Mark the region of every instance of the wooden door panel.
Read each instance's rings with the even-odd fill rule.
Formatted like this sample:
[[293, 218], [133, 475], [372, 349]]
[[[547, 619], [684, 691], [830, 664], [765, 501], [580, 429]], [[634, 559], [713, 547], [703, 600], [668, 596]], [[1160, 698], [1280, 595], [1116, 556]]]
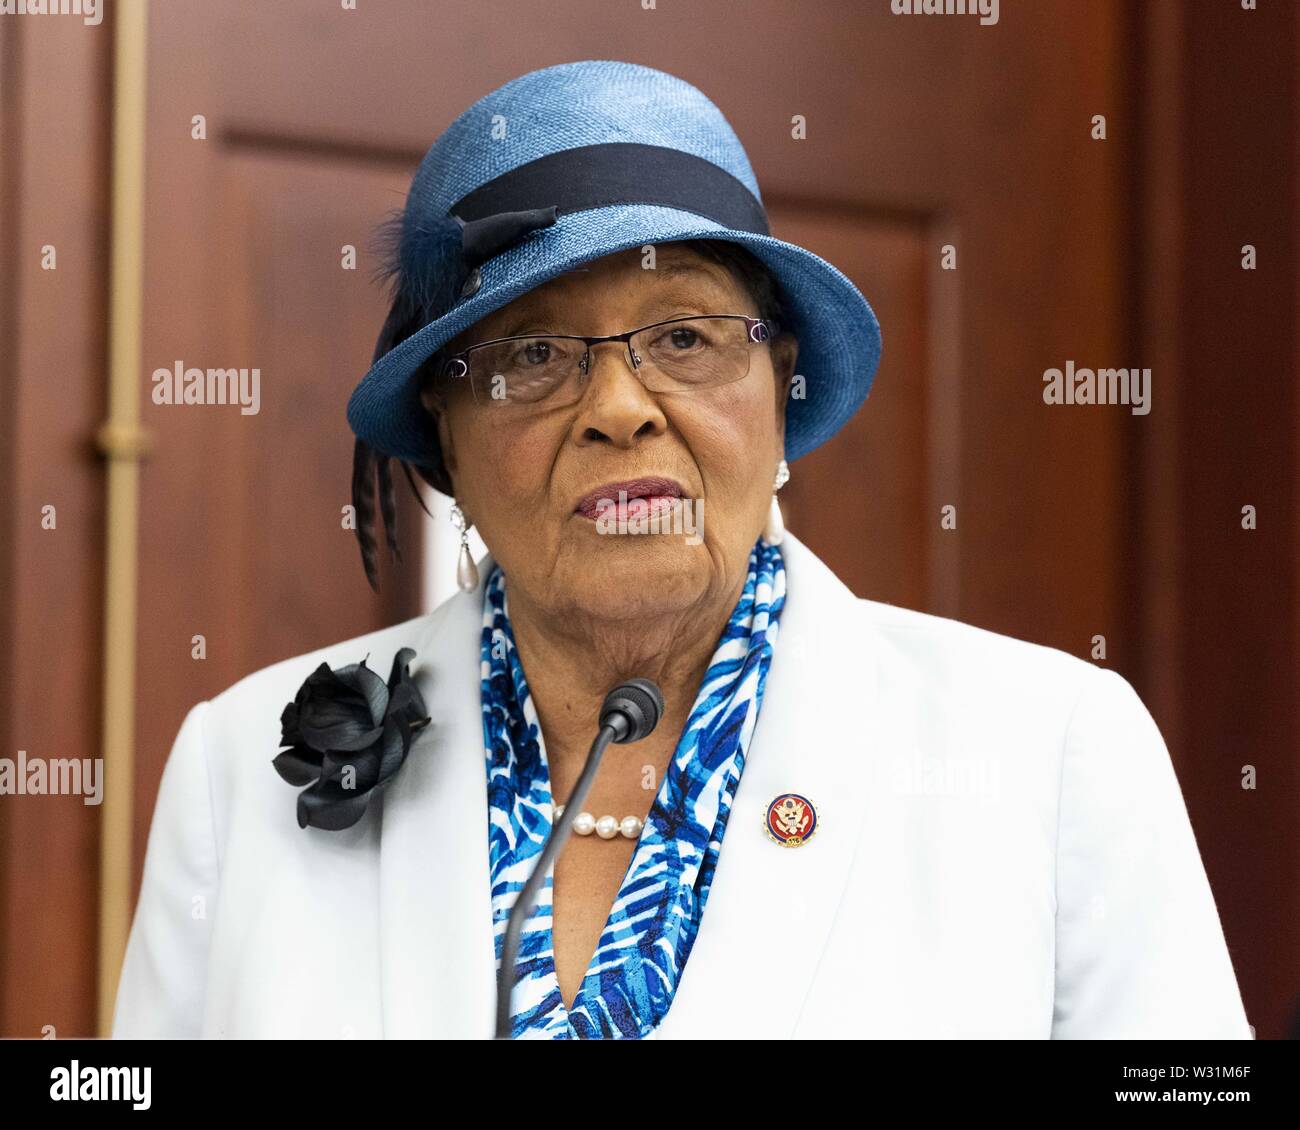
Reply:
[[868, 401], [836, 437], [791, 466], [792, 478], [781, 494], [787, 523], [858, 595], [920, 609], [931, 605], [930, 576], [931, 511], [931, 450], [927, 433], [930, 374], [927, 348], [926, 239], [921, 224], [871, 217], [839, 218], [777, 207], [771, 210], [775, 234], [833, 259], [868, 294], [885, 331], [882, 363]]
[[[255, 414], [232, 404], [146, 405], [145, 425], [156, 438], [142, 488], [139, 755], [141, 793], [136, 810], [136, 842], [143, 851], [157, 782], [172, 739], [188, 707], [272, 662], [398, 621], [417, 610], [419, 532], [408, 504], [398, 512], [410, 561], [403, 570], [384, 567], [381, 594], [373, 596], [362, 573], [354, 533], [343, 525], [343, 507], [349, 504], [352, 439], [343, 414], [347, 395], [370, 361], [373, 337], [384, 313], [381, 291], [371, 282], [370, 228], [405, 185], [402, 175], [364, 165], [234, 149], [215, 162], [212, 209], [203, 221], [212, 252], [201, 278], [186, 281], [202, 294], [202, 320], [166, 327], [145, 341], [151, 370], [182, 360], [187, 366], [248, 369], [258, 369], [260, 398]], [[357, 247], [357, 269], [343, 270], [343, 246]], [[206, 659], [192, 658], [195, 635], [205, 636]], [[265, 735], [268, 769], [278, 734]]]

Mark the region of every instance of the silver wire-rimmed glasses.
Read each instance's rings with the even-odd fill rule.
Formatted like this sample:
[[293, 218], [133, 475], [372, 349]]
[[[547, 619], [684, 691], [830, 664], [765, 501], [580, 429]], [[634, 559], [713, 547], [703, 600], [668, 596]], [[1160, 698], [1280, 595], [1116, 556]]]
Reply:
[[441, 375], [447, 382], [468, 382], [478, 402], [560, 407], [577, 402], [586, 390], [592, 346], [613, 341], [626, 344], [630, 366], [648, 391], [667, 393], [713, 388], [743, 379], [748, 374], [752, 348], [777, 336], [780, 327], [773, 321], [735, 313], [675, 318], [619, 334], [600, 337], [549, 334], [512, 336], [478, 343], [446, 359]]

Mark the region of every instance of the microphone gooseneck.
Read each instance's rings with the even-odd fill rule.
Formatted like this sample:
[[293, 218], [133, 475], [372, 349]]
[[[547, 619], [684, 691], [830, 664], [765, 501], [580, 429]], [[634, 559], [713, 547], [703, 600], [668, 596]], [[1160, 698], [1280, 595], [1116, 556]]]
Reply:
[[537, 893], [571, 833], [573, 823], [594, 781], [603, 753], [611, 742], [623, 744], [639, 741], [652, 733], [663, 715], [664, 701], [656, 684], [648, 679], [634, 678], [618, 685], [607, 694], [600, 712], [600, 729], [591, 746], [582, 772], [534, 868], [512, 907], [504, 937], [498, 975], [495, 1039], [509, 1039], [511, 1035], [511, 998], [515, 975], [518, 949], [523, 926], [535, 902]]

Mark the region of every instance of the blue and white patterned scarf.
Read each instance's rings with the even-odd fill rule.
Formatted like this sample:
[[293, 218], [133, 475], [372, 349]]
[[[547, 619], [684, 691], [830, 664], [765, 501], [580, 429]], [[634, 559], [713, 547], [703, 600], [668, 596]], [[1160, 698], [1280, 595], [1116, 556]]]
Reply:
[[[787, 588], [781, 551], [759, 540], [751, 552], [744, 591], [719, 641], [571, 1010], [565, 1007], [556, 975], [552, 937], [552, 875], [548, 875], [521, 937], [512, 1019], [513, 1038], [642, 1038], [655, 1029], [667, 1013], [698, 930], [735, 793], [758, 715]], [[504, 573], [496, 566], [485, 587], [481, 666], [489, 812], [489, 847], [497, 967], [509, 914], [552, 828], [553, 804], [543, 738], [510, 626]]]

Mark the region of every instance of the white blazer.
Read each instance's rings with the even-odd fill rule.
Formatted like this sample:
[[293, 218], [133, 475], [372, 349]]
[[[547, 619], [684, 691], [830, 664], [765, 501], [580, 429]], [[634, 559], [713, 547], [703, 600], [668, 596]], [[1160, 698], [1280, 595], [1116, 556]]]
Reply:
[[[1233, 968], [1172, 764], [1152, 718], [1124, 678], [1069, 655], [940, 618], [856, 598], [805, 545], [786, 536], [788, 597], [757, 725], [701, 926], [660, 1037], [1251, 1038]], [[267, 668], [192, 710], [181, 727], [162, 779], [116, 1005], [115, 1037], [490, 1037], [495, 993], [488, 854], [486, 773], [479, 686], [480, 593], [456, 595], [427, 616]], [[341, 833], [298, 828], [295, 791], [273, 771], [282, 709], [315, 666], [360, 661], [384, 673], [400, 646], [417, 649], [413, 669], [433, 722], [420, 733], [403, 768], [356, 826]], [[776, 845], [762, 830], [768, 802], [787, 791], [811, 798], [821, 821], [814, 837], [798, 849]]]

